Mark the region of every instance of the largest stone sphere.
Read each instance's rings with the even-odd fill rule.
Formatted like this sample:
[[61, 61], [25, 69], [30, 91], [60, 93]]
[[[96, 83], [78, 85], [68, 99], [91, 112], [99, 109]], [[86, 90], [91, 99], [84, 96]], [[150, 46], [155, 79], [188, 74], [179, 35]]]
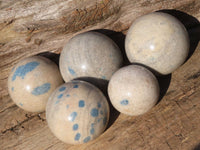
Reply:
[[122, 64], [123, 59], [119, 48], [118, 47], [111, 39], [104, 35], [100, 33], [94, 32], [87, 32], [77, 35], [69, 40], [65, 47], [63, 49], [60, 56], [60, 70], [63, 77], [66, 82], [67, 82], [75, 78], [86, 77], [90, 77], [109, 80], [114, 72], [119, 69]]
[[108, 103], [106, 98], [100, 90], [96, 87], [86, 82], [76, 80], [78, 81], [72, 81], [64, 84], [56, 89], [51, 95], [48, 101], [46, 109], [46, 116], [48, 125], [55, 136], [62, 141], [68, 144], [79, 144], [86, 143], [100, 136], [105, 129], [107, 125], [109, 118], [109, 112], [110, 112]]
[[188, 34], [183, 24], [174, 17], [168, 14], [159, 12], [155, 12], [142, 16], [135, 20], [128, 31], [125, 41], [125, 47], [127, 56], [131, 63], [138, 63], [147, 66], [156, 72], [163, 75], [171, 73], [179, 67], [185, 60], [188, 54], [189, 50], [189, 41]]

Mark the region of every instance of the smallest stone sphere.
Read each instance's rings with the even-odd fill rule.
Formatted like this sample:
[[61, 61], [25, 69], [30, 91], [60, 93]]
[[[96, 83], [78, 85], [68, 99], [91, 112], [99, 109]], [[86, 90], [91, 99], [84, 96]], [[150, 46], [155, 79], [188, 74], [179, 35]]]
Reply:
[[112, 76], [108, 86], [108, 92], [111, 102], [116, 109], [120, 112], [127, 115], [134, 116], [141, 115], [145, 113], [151, 109], [157, 102], [159, 98], [159, 91], [160, 91], [158, 82], [155, 76], [150, 71], [143, 67], [138, 65], [129, 65], [131, 66], [124, 67], [119, 70]]

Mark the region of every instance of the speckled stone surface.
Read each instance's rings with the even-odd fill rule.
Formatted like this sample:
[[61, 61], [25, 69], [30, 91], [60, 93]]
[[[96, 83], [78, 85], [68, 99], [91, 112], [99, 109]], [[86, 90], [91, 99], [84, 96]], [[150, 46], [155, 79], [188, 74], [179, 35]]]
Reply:
[[94, 32], [90, 31], [92, 32], [88, 32], [77, 35], [68, 41], [68, 42], [61, 52], [60, 61], [60, 67], [61, 73], [65, 81], [67, 82], [75, 78], [84, 77], [92, 77], [102, 79], [109, 80], [114, 72], [118, 69], [119, 69], [122, 64], [123, 60], [120, 49], [118, 47], [111, 39], [104, 35], [100, 33]]
[[10, 73], [8, 79], [8, 87], [9, 93], [13, 101], [21, 108], [27, 111], [32, 112], [40, 112], [45, 111], [47, 101], [50, 95], [57, 87], [63, 83], [63, 80], [61, 76], [58, 68], [56, 64], [50, 60], [46, 58], [39, 56], [35, 56], [27, 58], [26, 58], [17, 63]]
[[112, 77], [109, 83], [108, 88], [108, 92], [111, 102], [116, 109], [122, 113], [132, 116], [135, 116], [143, 114], [150, 110], [156, 103], [158, 101], [159, 97], [159, 86], [158, 82], [156, 78], [150, 71], [143, 67], [138, 65], [130, 65], [125, 67], [124, 67], [117, 71]]
[[160, 12], [155, 12], [140, 17], [135, 20], [128, 31], [125, 41], [125, 47], [127, 56], [130, 62], [142, 64], [149, 67], [154, 70], [158, 73], [163, 75], [171, 73], [179, 67], [185, 60], [188, 54], [189, 50], [189, 39], [188, 34], [183, 24], [174, 17], [168, 14]]
[[98, 137], [105, 129], [107, 125], [109, 118], [109, 112], [110, 114], [109, 106], [107, 100], [100, 90], [91, 84], [84, 81], [75, 80], [77, 81], [71, 81], [64, 84], [57, 88], [52, 94], [48, 101], [46, 111], [46, 116], [48, 124], [51, 130], [56, 137], [62, 141], [69, 144], [77, 144], [86, 143]]

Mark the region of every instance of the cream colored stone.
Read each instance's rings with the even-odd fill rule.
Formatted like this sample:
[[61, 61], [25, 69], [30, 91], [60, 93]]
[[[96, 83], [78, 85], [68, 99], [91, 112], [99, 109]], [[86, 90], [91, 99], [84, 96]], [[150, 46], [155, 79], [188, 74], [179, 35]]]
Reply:
[[32, 112], [41, 112], [45, 110], [47, 101], [49, 97], [49, 96], [57, 87], [63, 83], [63, 81], [58, 68], [56, 64], [48, 59], [40, 56], [34, 56], [32, 57], [26, 58], [17, 63], [17, 64], [10, 73], [9, 77], [8, 78], [8, 87], [9, 93], [13, 101], [21, 108], [27, 111]]
[[155, 12], [142, 16], [135, 20], [128, 31], [125, 41], [125, 47], [127, 56], [131, 63], [139, 63], [149, 67], [159, 73], [164, 75], [171, 73], [179, 67], [185, 61], [189, 51], [189, 41], [188, 34], [183, 24], [174, 17], [168, 14], [159, 12]]
[[66, 82], [67, 82], [75, 78], [84, 77], [92, 77], [96, 78], [109, 80], [114, 72], [118, 69], [119, 69], [122, 64], [123, 60], [120, 50], [118, 47], [111, 39], [104, 35], [100, 33], [94, 32], [88, 32], [77, 35], [68, 41], [68, 42], [61, 52], [60, 61], [60, 67], [61, 73], [65, 81]]
[[108, 92], [111, 102], [116, 109], [122, 113], [129, 115], [134, 116], [140, 115], [145, 113], [148, 111], [155, 105], [159, 98], [159, 86], [158, 82], [156, 78], [150, 71], [143, 67], [138, 65], [131, 65], [124, 67], [119, 70], [112, 76], [108, 86]]
[[98, 137], [105, 129], [107, 125], [109, 118], [109, 106], [107, 101], [105, 97], [100, 90], [91, 84], [83, 81], [75, 80], [77, 81], [71, 81], [64, 84], [59, 87], [53, 92], [48, 101], [46, 109], [46, 114], [47, 122], [51, 130], [56, 137], [62, 141], [69, 144], [79, 144], [86, 143]]

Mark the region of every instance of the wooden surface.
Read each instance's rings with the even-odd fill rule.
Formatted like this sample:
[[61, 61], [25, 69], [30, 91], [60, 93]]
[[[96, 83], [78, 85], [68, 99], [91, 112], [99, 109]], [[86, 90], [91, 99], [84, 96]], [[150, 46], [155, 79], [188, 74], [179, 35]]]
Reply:
[[[200, 48], [200, 27], [199, 23], [200, 19], [200, 0], [103, 0], [99, 1], [91, 0], [25, 0], [16, 1], [10, 0], [1, 0], [0, 3], [0, 132], [0, 149], [5, 150], [38, 150], [85, 149], [89, 150], [100, 149], [110, 150], [157, 149], [169, 150], [174, 149], [188, 150], [200, 148]], [[171, 75], [159, 79], [161, 84], [162, 94], [166, 93], [159, 103], [149, 112], [143, 116], [135, 117], [131, 117], [121, 114], [119, 116], [115, 110], [111, 115], [111, 126], [97, 139], [86, 144], [77, 146], [68, 145], [61, 142], [54, 137], [47, 126], [44, 113], [39, 114], [26, 112], [20, 109], [13, 103], [8, 94], [7, 85], [7, 78], [12, 66], [16, 64], [20, 59], [37, 54], [48, 51], [56, 53], [60, 53], [63, 46], [70, 37], [81, 32], [97, 29], [107, 29], [119, 32], [125, 33], [135, 18], [144, 14], [163, 9], [175, 9], [180, 11], [168, 10], [164, 11], [177, 16], [184, 24], [187, 28], [190, 34], [191, 44], [191, 56], [183, 66], [182, 66]], [[116, 40], [122, 49], [124, 37], [121, 33], [112, 33], [112, 37]]]

